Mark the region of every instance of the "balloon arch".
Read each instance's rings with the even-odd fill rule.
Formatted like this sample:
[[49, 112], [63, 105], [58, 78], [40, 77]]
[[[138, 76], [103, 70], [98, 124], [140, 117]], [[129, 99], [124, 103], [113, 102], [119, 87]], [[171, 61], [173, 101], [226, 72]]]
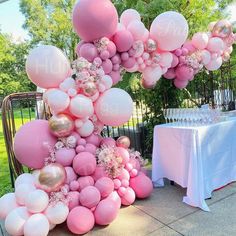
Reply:
[[145, 161], [138, 152], [130, 149], [130, 141], [128, 137], [123, 136], [115, 140], [111, 138], [103, 138], [99, 135], [103, 129], [104, 125], [117, 126], [124, 124], [129, 120], [132, 114], [133, 102], [130, 96], [125, 91], [112, 87], [122, 79], [121, 75], [124, 71], [133, 72], [140, 72], [142, 76], [141, 83], [144, 88], [153, 88], [161, 77], [171, 80], [177, 88], [184, 88], [201, 69], [211, 70], [217, 70], [223, 62], [229, 60], [236, 37], [233, 33], [231, 24], [226, 20], [210, 23], [208, 32], [198, 32], [188, 41], [188, 25], [186, 20], [180, 13], [169, 11], [158, 15], [153, 22], [149, 31], [142, 22], [140, 15], [136, 10], [130, 9], [123, 12], [119, 21], [117, 12], [110, 0], [79, 0], [74, 7], [72, 16], [74, 29], [82, 40], [76, 47], [78, 59], [73, 62], [71, 69], [70, 63], [61, 50], [53, 46], [41, 45], [31, 51], [26, 62], [26, 70], [30, 80], [36, 85], [45, 89], [44, 101], [50, 108], [52, 115], [50, 121], [40, 120], [32, 121], [22, 126], [16, 134], [14, 142], [14, 150], [17, 160], [24, 165], [34, 170], [31, 174], [24, 174], [18, 177], [15, 183], [15, 193], [9, 193], [0, 198], [0, 218], [5, 219], [5, 226], [8, 233], [14, 236], [24, 235], [29, 236], [45, 236], [57, 225], [66, 221], [70, 231], [76, 234], [83, 234], [91, 230], [95, 224], [102, 225], [108, 225], [116, 218], [119, 208], [123, 205], [127, 206], [132, 204], [136, 197], [142, 199], [150, 196], [153, 188], [151, 180], [147, 177], [144, 169]]

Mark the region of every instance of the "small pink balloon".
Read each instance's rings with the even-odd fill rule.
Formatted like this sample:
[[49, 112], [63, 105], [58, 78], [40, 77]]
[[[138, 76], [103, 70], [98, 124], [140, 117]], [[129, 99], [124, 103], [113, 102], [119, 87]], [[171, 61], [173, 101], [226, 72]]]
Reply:
[[85, 188], [89, 186], [93, 186], [94, 184], [94, 179], [90, 176], [86, 176], [82, 177], [79, 177], [78, 180], [79, 186], [79, 190], [81, 191]]
[[101, 52], [100, 55], [101, 59], [103, 60], [107, 60], [110, 56], [109, 51], [105, 50]]
[[137, 197], [143, 199], [141, 198], [146, 198], [150, 196], [153, 190], [153, 185], [151, 179], [144, 175], [138, 175], [137, 177], [131, 178], [130, 182], [130, 186], [134, 191]]
[[102, 59], [100, 57], [96, 57], [93, 62], [95, 64], [98, 66], [101, 66], [102, 64]]
[[113, 83], [113, 85], [115, 85], [122, 79], [119, 71], [113, 71], [109, 74], [112, 79]]
[[96, 223], [99, 225], [107, 225], [114, 221], [118, 214], [118, 210], [117, 205], [115, 202], [110, 199], [103, 199], [98, 205], [94, 213]]
[[187, 87], [188, 83], [188, 80], [183, 80], [175, 79], [174, 82], [175, 87], [179, 89], [183, 89], [183, 88]]
[[121, 60], [123, 61], [127, 61], [129, 58], [129, 54], [126, 52], [125, 52], [121, 54]]
[[122, 147], [117, 147], [115, 153], [116, 151], [116, 155], [121, 157], [123, 161], [122, 162], [124, 165], [129, 162], [130, 158], [129, 156], [130, 156], [128, 151], [126, 151], [128, 150]]
[[95, 171], [92, 176], [95, 181], [96, 181], [101, 178], [104, 177], [108, 177], [108, 176], [104, 168], [105, 167], [99, 166], [97, 166], [95, 170]]
[[85, 149], [86, 152], [90, 152], [90, 153], [95, 155], [96, 153], [97, 147], [95, 145], [91, 144], [87, 143], [89, 144], [86, 144]]
[[105, 0], [101, 1], [91, 0], [81, 0], [76, 3], [74, 7], [72, 16], [73, 26], [77, 34], [85, 41], [90, 42], [100, 38], [105, 37], [110, 38], [115, 32], [117, 28], [118, 22], [118, 14], [115, 7], [110, 0]]
[[101, 195], [99, 191], [96, 187], [92, 186], [87, 186], [89, 187], [85, 187], [80, 193], [80, 203], [81, 205], [91, 209], [91, 208], [96, 207], [98, 203], [99, 203], [101, 199]]
[[121, 186], [127, 188], [129, 185], [129, 181], [125, 179], [121, 181]]
[[95, 186], [100, 192], [102, 197], [103, 197], [103, 198], [108, 196], [114, 189], [114, 184], [112, 180], [108, 177], [102, 177], [96, 181]]
[[130, 163], [126, 163], [125, 167], [128, 172], [129, 170], [129, 172], [133, 169], [133, 165], [129, 162]]
[[84, 234], [88, 232], [94, 227], [95, 221], [93, 213], [88, 208], [80, 206], [79, 206], [72, 209], [67, 218], [67, 225], [70, 231], [75, 234], [80, 234], [78, 235]]
[[118, 189], [118, 193], [120, 197], [123, 197], [124, 196], [126, 192], [126, 188], [122, 186]]
[[105, 146], [114, 147], [116, 146], [116, 142], [113, 138], [109, 137], [107, 138], [103, 138], [100, 144], [101, 146]]
[[202, 60], [202, 62], [205, 66], [206, 65], [211, 61], [211, 53], [207, 50], [202, 50], [201, 54]]
[[86, 139], [82, 138], [80, 138], [77, 143], [79, 145], [85, 146], [86, 144]]
[[72, 191], [68, 193], [67, 198], [69, 202], [69, 205], [68, 206], [70, 211], [79, 205], [79, 194], [80, 196], [79, 192], [75, 191]]
[[121, 173], [117, 178], [121, 180], [126, 179], [126, 180], [130, 180], [130, 176], [129, 172], [125, 169], [122, 169]]
[[66, 184], [69, 184], [73, 181], [77, 179], [77, 176], [72, 167], [65, 167], [66, 175]]
[[86, 43], [82, 45], [79, 51], [79, 55], [89, 61], [89, 62], [93, 62], [94, 59], [98, 56], [98, 52], [97, 49], [94, 44], [90, 43]]
[[175, 69], [171, 68], [169, 69], [168, 70], [163, 76], [167, 79], [174, 79], [176, 76]]
[[107, 59], [104, 61], [103, 61], [102, 65], [103, 71], [104, 69], [105, 74], [107, 74], [111, 73], [113, 65], [112, 64], [111, 60]]
[[86, 42], [82, 40], [77, 44], [75, 51], [77, 55], [78, 56], [79, 56], [79, 52], [81, 47], [82, 47], [82, 45], [86, 44]]
[[188, 49], [189, 53], [194, 53], [192, 52], [196, 51], [196, 48], [193, 46], [192, 41], [189, 40], [185, 42], [183, 46], [183, 48], [184, 48]]
[[119, 71], [120, 69], [120, 65], [119, 64], [115, 64], [114, 66], [113, 64], [113, 69], [111, 70], [115, 71]]
[[199, 33], [195, 33], [193, 36], [192, 41], [193, 46], [197, 48], [197, 49], [201, 49], [202, 50], [206, 48], [208, 43], [209, 38], [207, 34], [205, 33], [197, 32]]
[[111, 58], [112, 63], [115, 64], [120, 64], [121, 62], [121, 58], [119, 54], [117, 54]]
[[111, 41], [110, 40], [107, 46], [107, 49], [109, 53], [109, 57], [111, 58], [111, 57], [115, 56], [117, 50], [116, 49], [116, 45]]
[[97, 148], [99, 146], [102, 139], [102, 137], [100, 135], [96, 134], [93, 133], [93, 134], [86, 138], [87, 143], [89, 143], [95, 145]]
[[133, 204], [135, 200], [135, 193], [133, 189], [129, 187], [127, 188], [125, 193], [121, 199], [122, 205], [129, 206]]
[[80, 176], [85, 176], [93, 174], [96, 168], [96, 159], [94, 155], [88, 152], [82, 152], [78, 154], [77, 154], [74, 159], [73, 162], [73, 168], [77, 174], [82, 175]]
[[187, 56], [189, 52], [189, 50], [188, 49], [183, 47], [182, 50], [182, 54], [183, 56]]
[[75, 180], [71, 182], [69, 186], [70, 186], [70, 190], [73, 191], [77, 191], [78, 190], [80, 186], [78, 181]]
[[58, 150], [55, 153], [56, 162], [64, 166], [69, 166], [71, 165], [73, 160], [76, 155], [76, 153], [74, 149], [62, 148]]
[[185, 65], [181, 65], [183, 66], [178, 66], [175, 71], [176, 75], [176, 77], [180, 80], [189, 80], [194, 76], [194, 72], [192, 68]]
[[137, 176], [138, 174], [138, 170], [137, 169], [133, 169], [130, 171], [130, 175], [132, 178]]
[[121, 186], [121, 181], [119, 179], [115, 179], [113, 180], [114, 184], [114, 188], [116, 189], [119, 189]]
[[76, 152], [78, 153], [86, 151], [85, 150], [85, 146], [81, 145], [78, 145], [76, 148]]
[[136, 62], [135, 58], [131, 57], [130, 58], [122, 63], [122, 64], [125, 68], [129, 69], [133, 67], [135, 67], [133, 66], [137, 63]]
[[129, 50], [132, 46], [134, 41], [132, 34], [127, 30], [121, 30], [117, 32], [116, 33], [114, 36], [113, 40], [117, 48], [117, 51], [120, 52], [125, 52]]
[[178, 48], [180, 49], [176, 49], [174, 52], [174, 54], [178, 57], [182, 55], [182, 49]]

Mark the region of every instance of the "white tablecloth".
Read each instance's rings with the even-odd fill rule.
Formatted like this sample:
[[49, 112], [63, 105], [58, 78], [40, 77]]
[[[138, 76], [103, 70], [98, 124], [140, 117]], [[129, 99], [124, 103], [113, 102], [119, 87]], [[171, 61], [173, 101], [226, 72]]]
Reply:
[[212, 191], [236, 180], [236, 119], [231, 119], [231, 120], [210, 125], [195, 127], [182, 127], [172, 124], [159, 125], [154, 128], [154, 140], [152, 160], [152, 179], [156, 187], [164, 185], [163, 178], [167, 178], [187, 189], [187, 193], [182, 201], [192, 206], [199, 207], [206, 211], [210, 211], [204, 199], [210, 198]]

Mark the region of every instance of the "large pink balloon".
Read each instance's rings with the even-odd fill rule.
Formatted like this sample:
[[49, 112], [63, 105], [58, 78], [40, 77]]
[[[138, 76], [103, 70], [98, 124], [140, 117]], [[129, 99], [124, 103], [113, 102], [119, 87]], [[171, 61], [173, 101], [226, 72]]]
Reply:
[[110, 0], [78, 0], [73, 10], [73, 25], [75, 30], [80, 37], [85, 41], [90, 42], [103, 37], [111, 37], [115, 32], [117, 28], [118, 24], [118, 14], [115, 7]]
[[167, 51], [171, 51], [181, 47], [184, 43], [186, 40], [188, 36], [188, 24], [184, 16], [179, 13], [172, 11], [167, 11], [157, 16], [151, 25], [150, 34], [153, 39], [157, 41], [159, 49]]
[[101, 198], [101, 195], [99, 191], [96, 187], [92, 186], [89, 186], [85, 188], [80, 192], [80, 197], [79, 202], [80, 200], [81, 205], [91, 209], [91, 208], [96, 207], [99, 202]]
[[117, 204], [112, 200], [108, 198], [103, 200], [98, 204], [98, 205], [94, 213], [96, 223], [99, 225], [107, 225], [111, 223], [117, 216], [118, 215], [118, 211]]
[[94, 227], [95, 221], [93, 213], [88, 208], [80, 206], [73, 208], [72, 210], [69, 214], [67, 218], [67, 225], [70, 231], [75, 234], [80, 234], [78, 235], [84, 234], [88, 232]]
[[146, 176], [142, 174], [141, 174], [136, 177], [132, 178], [131, 178], [130, 182], [130, 186], [135, 192], [137, 197], [143, 199], [141, 198], [146, 198], [150, 196], [153, 190], [153, 185], [151, 179]]
[[174, 82], [175, 87], [179, 89], [183, 89], [183, 88], [187, 87], [187, 86], [189, 82], [188, 80], [183, 80], [175, 79]]
[[102, 197], [106, 197], [112, 193], [114, 189], [114, 182], [108, 177], [103, 177], [99, 179], [98, 179], [95, 184], [95, 186], [100, 192]]
[[56, 142], [56, 138], [52, 135], [49, 129], [48, 121], [44, 120], [36, 120], [27, 123], [21, 127], [18, 131], [15, 136], [14, 143], [14, 152], [18, 161], [24, 165], [31, 168], [38, 169], [43, 168], [45, 160], [49, 155], [49, 147], [53, 148]]
[[100, 97], [96, 102], [95, 107], [95, 111], [98, 118], [101, 122], [107, 125], [114, 126], [118, 126], [123, 124], [129, 120], [132, 114], [133, 107], [133, 103], [132, 99], [128, 93], [118, 88], [112, 88], [103, 93]]
[[31, 81], [36, 85], [43, 88], [50, 88], [59, 87], [60, 83], [69, 75], [70, 69], [70, 65], [69, 61], [66, 57], [61, 50], [53, 46], [46, 45], [42, 45], [32, 50], [27, 58], [26, 65], [26, 71]]

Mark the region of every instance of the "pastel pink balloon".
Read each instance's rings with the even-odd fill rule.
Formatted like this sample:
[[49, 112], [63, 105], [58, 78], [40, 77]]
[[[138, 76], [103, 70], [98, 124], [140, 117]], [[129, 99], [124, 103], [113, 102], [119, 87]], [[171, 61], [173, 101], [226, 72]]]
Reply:
[[44, 236], [48, 235], [49, 231], [49, 222], [46, 217], [46, 216], [40, 213], [32, 215], [31, 215], [29, 219], [25, 222], [24, 227], [24, 235], [27, 236]]
[[16, 157], [19, 162], [28, 167], [36, 169], [41, 169], [44, 165], [44, 161], [49, 155], [49, 147], [52, 148], [56, 143], [56, 139], [51, 133], [49, 129], [48, 121], [44, 120], [36, 120], [27, 123], [20, 128], [17, 132], [15, 136], [14, 143], [14, 152]]
[[66, 175], [67, 176], [66, 179], [66, 183], [69, 184], [73, 181], [77, 179], [77, 176], [72, 167], [65, 167]]
[[133, 189], [129, 187], [127, 188], [125, 193], [121, 199], [122, 205], [128, 206], [133, 204], [135, 200], [135, 193]]
[[87, 137], [89, 136], [93, 133], [94, 129], [94, 125], [92, 121], [91, 120], [87, 120], [87, 121], [83, 123], [83, 124], [79, 129], [78, 127], [77, 131], [81, 137]]
[[122, 169], [121, 173], [117, 178], [121, 180], [126, 179], [126, 180], [130, 180], [130, 176], [129, 172], [125, 169]]
[[207, 50], [202, 50], [201, 55], [202, 59], [202, 63], [205, 65], [209, 64], [211, 60], [211, 53]]
[[114, 188], [116, 189], [119, 189], [121, 186], [121, 181], [119, 179], [115, 179], [113, 180], [114, 184]]
[[216, 59], [212, 59], [209, 63], [210, 64], [205, 65], [206, 69], [210, 71], [218, 70], [221, 66], [223, 61], [222, 58], [223, 57], [217, 57]]
[[112, 63], [115, 64], [120, 64], [121, 62], [121, 58], [119, 54], [116, 54], [115, 56], [111, 58]]
[[76, 155], [76, 153], [74, 149], [62, 148], [58, 150], [55, 153], [56, 162], [62, 165], [63, 166], [69, 166], [71, 165], [73, 160]]
[[85, 176], [93, 174], [96, 168], [96, 159], [94, 155], [88, 152], [82, 152], [78, 154], [77, 154], [73, 161], [73, 168], [77, 174], [82, 175], [80, 176]]
[[101, 52], [100, 55], [101, 59], [103, 60], [107, 60], [110, 56], [110, 55], [108, 50], [105, 50]]
[[52, 88], [59, 87], [60, 83], [68, 76], [70, 69], [70, 62], [66, 57], [61, 50], [53, 46], [47, 45], [42, 45], [30, 51], [30, 53], [27, 58], [26, 63], [26, 71], [29, 78], [34, 84], [42, 88]]
[[132, 34], [133, 38], [136, 42], [136, 40], [141, 40], [143, 36], [145, 33], [146, 28], [145, 27], [143, 23], [139, 20], [135, 20], [133, 21], [128, 25], [127, 30]]
[[67, 198], [69, 202], [69, 205], [68, 206], [70, 211], [79, 205], [79, 196], [80, 196], [79, 192], [75, 191], [72, 191], [68, 193]]
[[78, 181], [75, 180], [71, 182], [69, 186], [71, 191], [77, 191], [78, 190], [80, 186]]
[[91, 100], [85, 96], [80, 94], [75, 97], [71, 99], [70, 108], [70, 112], [75, 116], [79, 118], [81, 118], [90, 117], [94, 112], [93, 104]]
[[183, 56], [187, 56], [189, 52], [189, 50], [187, 48], [183, 47], [182, 48], [182, 54]]
[[207, 48], [210, 52], [218, 52], [223, 50], [224, 48], [224, 43], [222, 39], [217, 37], [212, 37], [214, 38], [210, 38], [208, 43]]
[[168, 70], [163, 76], [167, 79], [174, 79], [176, 77], [175, 70], [176, 69], [171, 68], [169, 69]]
[[167, 68], [171, 67], [173, 59], [172, 53], [168, 52], [164, 52], [166, 53], [161, 53], [161, 59], [159, 63], [162, 67], [169, 67]]
[[19, 207], [19, 206], [16, 201], [16, 197], [14, 193], [8, 193], [4, 195], [0, 198], [0, 219], [5, 219], [8, 214], [13, 210], [18, 207]]
[[100, 135], [96, 134], [92, 133], [94, 134], [92, 134], [88, 137], [86, 139], [87, 143], [89, 143], [95, 145], [97, 148], [99, 146], [102, 139], [102, 137]]
[[174, 52], [177, 57], [181, 56], [182, 54], [182, 49], [179, 48], [174, 51]]
[[129, 24], [133, 21], [141, 21], [141, 17], [139, 13], [136, 10], [132, 9], [128, 9], [126, 10], [121, 14], [120, 19], [121, 24], [122, 24], [127, 28]]
[[118, 14], [114, 6], [111, 1], [107, 0], [98, 1], [96, 0], [79, 0], [75, 5], [73, 11], [72, 19], [74, 28], [77, 34], [85, 41], [90, 42], [103, 37], [107, 37], [110, 38], [115, 32], [117, 28], [118, 22]]
[[136, 169], [132, 169], [130, 172], [130, 177], [136, 177], [138, 174], [138, 170]]
[[189, 40], [185, 42], [183, 46], [184, 48], [188, 49], [189, 53], [191, 53], [197, 50], [196, 49], [193, 45], [192, 42], [192, 41]]
[[95, 155], [96, 153], [97, 147], [95, 145], [87, 143], [85, 147], [85, 151], [87, 152], [91, 152], [90, 153]]
[[103, 197], [103, 198], [108, 196], [114, 189], [114, 184], [112, 180], [113, 179], [111, 179], [107, 177], [102, 177], [96, 181], [95, 186], [100, 192], [101, 193], [101, 197]]
[[123, 197], [124, 196], [126, 192], [126, 188], [122, 186], [118, 189], [118, 193], [120, 197]]
[[129, 120], [132, 114], [133, 108], [133, 103], [132, 99], [128, 93], [123, 90], [117, 88], [113, 88], [104, 92], [96, 102], [95, 105], [95, 111], [98, 118], [103, 124], [113, 126], [118, 126], [123, 124]]
[[90, 43], [86, 43], [82, 45], [79, 51], [79, 55], [89, 61], [89, 62], [93, 62], [94, 59], [98, 56], [98, 52], [97, 49], [94, 44]]
[[113, 55], [114, 57], [117, 51], [116, 46], [112, 41], [109, 41], [108, 46], [107, 44], [107, 49], [109, 53], [109, 58], [113, 57]]
[[146, 176], [142, 174], [143, 175], [137, 175], [139, 176], [130, 179], [130, 186], [134, 191], [137, 197], [143, 199], [141, 198], [146, 198], [150, 196], [153, 190], [153, 185], [151, 179]]
[[129, 185], [129, 181], [125, 179], [121, 181], [121, 186], [127, 188]]
[[194, 72], [192, 68], [185, 65], [181, 65], [183, 66], [178, 66], [175, 71], [176, 75], [176, 77], [180, 80], [189, 80], [193, 77], [194, 73]]
[[150, 84], [154, 86], [161, 77], [162, 75], [162, 70], [160, 66], [157, 66], [153, 68], [152, 67], [148, 67], [144, 70], [143, 75], [144, 80], [148, 82]]
[[127, 30], [121, 30], [117, 32], [116, 33], [113, 38], [113, 41], [115, 44], [118, 52], [125, 52], [129, 50], [132, 46], [134, 41], [132, 34]]
[[186, 40], [188, 36], [188, 24], [184, 16], [179, 13], [172, 11], [167, 11], [157, 16], [153, 22], [150, 29], [150, 34], [151, 38], [157, 41], [158, 45], [158, 47], [162, 50], [171, 51], [181, 47], [184, 43]]
[[205, 33], [197, 32], [199, 33], [195, 33], [193, 36], [192, 41], [193, 46], [197, 48], [197, 49], [201, 49], [201, 50], [206, 48], [208, 43], [209, 38], [207, 34]]
[[94, 184], [94, 179], [90, 176], [86, 176], [82, 177], [79, 177], [78, 180], [79, 186], [79, 190], [81, 191], [85, 188], [89, 186], [93, 186]]
[[126, 68], [129, 69], [134, 67], [136, 63], [136, 62], [135, 58], [131, 57], [129, 57], [128, 60], [124, 61], [123, 61], [122, 65]]
[[67, 221], [67, 225], [70, 231], [75, 234], [80, 234], [78, 235], [84, 234], [88, 232], [94, 227], [95, 221], [93, 213], [88, 208], [80, 206], [78, 206], [71, 210], [71, 211], [68, 216]]
[[105, 167], [99, 166], [97, 166], [95, 170], [95, 171], [92, 176], [95, 181], [96, 181], [101, 178], [104, 177], [108, 177], [108, 176], [104, 168]]
[[178, 57], [174, 54], [172, 54], [173, 59], [171, 64], [171, 68], [172, 68], [176, 67], [179, 63], [179, 61]]
[[25, 174], [21, 174], [20, 177], [19, 175], [15, 181], [15, 188], [21, 184], [25, 184], [34, 185], [36, 181], [36, 180], [35, 176], [29, 173], [23, 173]]
[[25, 223], [29, 218], [31, 214], [28, 212], [26, 207], [18, 207], [10, 212], [7, 216], [5, 220], [5, 228], [8, 233], [9, 234], [13, 236], [20, 236], [24, 234], [24, 225]]
[[183, 89], [183, 88], [187, 87], [187, 86], [189, 82], [188, 80], [183, 80], [175, 79], [174, 82], [175, 87], [179, 89]]
[[47, 103], [54, 114], [57, 114], [66, 110], [68, 107], [70, 103], [70, 99], [68, 94], [58, 89], [54, 89], [56, 90], [49, 91], [47, 95]]
[[124, 165], [129, 162], [130, 158], [129, 152], [127, 151], [128, 150], [122, 147], [116, 147], [116, 151], [115, 151], [117, 155], [121, 157], [123, 161], [122, 162]]
[[113, 200], [109, 199], [103, 199], [98, 205], [94, 213], [96, 224], [101, 225], [107, 225], [114, 221], [118, 214], [118, 210], [117, 205]]
[[100, 144], [102, 146], [106, 146], [115, 147], [116, 146], [116, 142], [113, 138], [109, 137], [105, 138], [103, 138]]
[[112, 72], [112, 68], [113, 66], [111, 60], [107, 59], [106, 60], [102, 62], [102, 67], [105, 73], [106, 74], [110, 74]]
[[86, 42], [82, 40], [77, 44], [77, 45], [75, 49], [77, 56], [79, 56], [80, 52], [79, 54], [80, 49], [82, 46], [82, 45], [86, 44]]
[[117, 192], [118, 191], [114, 191], [106, 198], [111, 200], [117, 205], [115, 206], [119, 209], [121, 206], [121, 199]]
[[80, 192], [80, 203], [81, 205], [91, 209], [91, 208], [95, 207], [99, 203], [101, 199], [101, 195], [99, 190], [95, 187], [93, 186], [89, 186], [85, 188]]
[[30, 213], [39, 213], [44, 211], [47, 207], [49, 203], [49, 199], [48, 194], [44, 191], [38, 189], [34, 191], [29, 193], [25, 201], [25, 205]]

